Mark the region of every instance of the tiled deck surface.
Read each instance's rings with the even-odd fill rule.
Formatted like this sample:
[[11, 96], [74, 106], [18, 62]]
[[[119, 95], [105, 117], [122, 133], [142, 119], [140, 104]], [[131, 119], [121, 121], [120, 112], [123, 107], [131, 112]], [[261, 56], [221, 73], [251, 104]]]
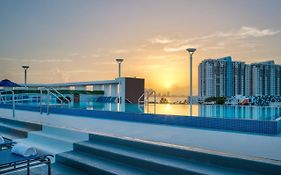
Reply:
[[[280, 147], [281, 143], [281, 135], [272, 136], [253, 134], [224, 131], [209, 130], [193, 128], [178, 127], [163, 125], [138, 123], [113, 120], [97, 119], [87, 117], [83, 117], [51, 114], [47, 115], [45, 114], [41, 115], [37, 112], [22, 111], [16, 110], [16, 119], [44, 124], [59, 127], [74, 129], [91, 133], [98, 133], [122, 137], [128, 137], [173, 144], [206, 149], [235, 154], [246, 155], [258, 157], [262, 157], [281, 161], [281, 151]], [[12, 118], [12, 113], [10, 109], [0, 109], [0, 117]]]

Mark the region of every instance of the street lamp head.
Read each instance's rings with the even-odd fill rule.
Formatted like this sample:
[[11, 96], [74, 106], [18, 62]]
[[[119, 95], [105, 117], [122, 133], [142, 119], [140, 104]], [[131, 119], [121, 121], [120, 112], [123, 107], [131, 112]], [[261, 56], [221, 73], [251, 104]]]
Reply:
[[26, 65], [25, 65], [23, 66], [22, 67], [22, 68], [27, 69], [30, 67]]
[[191, 54], [193, 54], [196, 50], [196, 48], [187, 48], [186, 51], [187, 51]]
[[118, 62], [116, 63], [120, 64], [125, 60], [121, 58], [119, 58], [115, 60]]

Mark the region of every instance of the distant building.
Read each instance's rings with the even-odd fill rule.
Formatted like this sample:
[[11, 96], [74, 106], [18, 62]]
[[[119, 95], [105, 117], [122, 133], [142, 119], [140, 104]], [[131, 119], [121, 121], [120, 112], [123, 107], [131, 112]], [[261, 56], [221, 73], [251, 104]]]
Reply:
[[232, 58], [230, 56], [217, 59], [207, 59], [202, 61], [199, 65], [198, 69], [198, 73], [199, 99], [203, 99], [209, 97], [217, 97], [221, 96], [228, 97], [238, 95], [249, 95], [253, 96], [272, 95], [281, 95], [281, 65], [275, 65], [274, 61], [270, 61], [258, 63], [251, 64], [249, 65], [244, 62], [238, 61], [232, 61]]
[[168, 91], [166, 96], [169, 97], [170, 97], [170, 92]]
[[277, 65], [272, 61], [266, 61], [268, 62], [263, 62], [251, 64], [250, 67], [251, 80], [248, 82], [249, 84], [248, 90], [250, 91], [250, 95], [254, 96], [258, 96], [271, 95], [280, 96], [281, 94], [281, 85], [280, 87], [281, 81], [281, 65]]
[[245, 88], [244, 82], [245, 82], [244, 72], [245, 72], [245, 62], [233, 62], [231, 56], [222, 58], [216, 59], [207, 59], [200, 63], [198, 68], [199, 74], [199, 96], [202, 97], [224, 96], [228, 97], [229, 96], [233, 96], [233, 94], [242, 94]]

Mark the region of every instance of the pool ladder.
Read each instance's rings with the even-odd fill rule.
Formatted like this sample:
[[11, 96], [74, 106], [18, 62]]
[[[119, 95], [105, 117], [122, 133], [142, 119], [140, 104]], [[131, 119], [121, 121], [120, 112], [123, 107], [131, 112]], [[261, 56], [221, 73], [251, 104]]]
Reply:
[[[70, 107], [71, 101], [62, 94], [57, 90], [55, 88], [51, 88], [42, 87], [38, 88], [40, 91], [40, 114], [43, 114], [43, 93], [44, 91], [47, 92], [46, 103], [46, 114], [49, 115], [50, 113], [50, 106], [59, 106], [68, 105], [68, 107]], [[59, 104], [55, 103], [56, 104], [52, 104], [50, 103], [52, 95], [56, 100], [60, 102]]]
[[[139, 97], [138, 102], [139, 105], [146, 105], [147, 109], [147, 112], [149, 112], [149, 104], [153, 104], [154, 109], [154, 113], [156, 113], [156, 91], [152, 89], [145, 89], [144, 93]], [[150, 98], [151, 97], [152, 97], [153, 95], [153, 100], [151, 103]]]

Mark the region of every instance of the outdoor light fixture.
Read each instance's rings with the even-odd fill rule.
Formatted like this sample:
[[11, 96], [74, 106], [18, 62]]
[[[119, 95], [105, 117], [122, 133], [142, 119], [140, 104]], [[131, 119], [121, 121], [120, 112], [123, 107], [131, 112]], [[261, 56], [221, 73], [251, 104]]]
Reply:
[[30, 66], [25, 65], [21, 67], [24, 69], [24, 82], [26, 88], [27, 86], [27, 71], [29, 67]]
[[188, 48], [185, 50], [189, 53], [190, 57], [190, 97], [189, 101], [190, 105], [190, 115], [192, 115], [192, 97], [193, 99], [192, 94], [192, 57], [194, 53], [196, 50], [196, 48]]
[[119, 59], [116, 59], [116, 61], [118, 64], [118, 75], [120, 79], [121, 76], [121, 63], [125, 60], [121, 58], [117, 58]]

